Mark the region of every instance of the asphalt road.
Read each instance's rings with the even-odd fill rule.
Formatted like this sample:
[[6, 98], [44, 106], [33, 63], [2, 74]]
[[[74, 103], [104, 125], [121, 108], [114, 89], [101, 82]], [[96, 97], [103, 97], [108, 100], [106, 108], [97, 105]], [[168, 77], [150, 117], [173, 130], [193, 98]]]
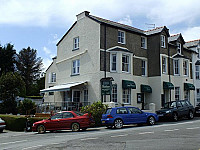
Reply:
[[44, 134], [39, 134], [31, 132], [16, 132], [6, 131], [0, 134], [0, 150], [33, 150], [38, 149], [43, 150], [47, 150], [51, 149], [56, 150], [132, 150], [136, 149], [141, 150], [190, 150], [200, 150], [200, 118], [196, 118], [192, 120], [183, 120], [176, 122], [160, 122], [153, 126], [126, 126], [122, 129], [107, 129], [103, 127], [99, 128], [91, 128], [86, 131], [74, 132], [65, 130], [52, 133], [48, 132]]

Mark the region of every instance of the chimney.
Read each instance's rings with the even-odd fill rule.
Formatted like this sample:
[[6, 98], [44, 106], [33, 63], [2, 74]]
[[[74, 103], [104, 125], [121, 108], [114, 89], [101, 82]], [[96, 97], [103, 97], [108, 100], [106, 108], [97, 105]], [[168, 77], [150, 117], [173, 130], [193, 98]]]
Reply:
[[76, 14], [77, 20], [77, 21], [85, 17], [86, 16], [88, 16], [90, 12], [89, 11], [85, 11], [81, 13], [77, 15]]

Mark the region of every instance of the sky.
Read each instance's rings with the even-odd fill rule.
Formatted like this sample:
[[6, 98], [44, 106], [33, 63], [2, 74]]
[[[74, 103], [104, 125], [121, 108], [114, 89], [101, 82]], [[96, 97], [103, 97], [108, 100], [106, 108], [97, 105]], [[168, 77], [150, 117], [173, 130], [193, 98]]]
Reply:
[[72, 25], [76, 20], [76, 15], [84, 11], [89, 11], [91, 15], [93, 15], [132, 26], [144, 30], [153, 29], [155, 23], [155, 27], [165, 26], [169, 29], [170, 35], [181, 33], [185, 41], [189, 41], [197, 39], [200, 39], [200, 0], [122, 0], [51, 0], [0, 0], [0, 44], [5, 45], [9, 43], [13, 44], [17, 52], [17, 53], [24, 48], [30, 47], [37, 50], [37, 56], [42, 58], [44, 66], [43, 65], [44, 72], [53, 60], [51, 59], [57, 55], [57, 49], [56, 44]]

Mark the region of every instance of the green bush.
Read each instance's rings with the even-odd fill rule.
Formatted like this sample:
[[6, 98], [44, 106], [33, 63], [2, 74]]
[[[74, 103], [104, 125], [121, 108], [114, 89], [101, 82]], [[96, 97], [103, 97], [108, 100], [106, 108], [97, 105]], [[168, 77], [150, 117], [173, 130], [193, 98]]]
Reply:
[[[6, 123], [6, 128], [7, 130], [16, 131], [24, 131], [24, 130], [26, 127], [27, 117], [23, 116], [9, 115], [0, 115], [0, 119], [1, 117]], [[45, 119], [47, 119], [47, 118], [31, 117], [33, 118], [28, 118], [32, 124], [35, 122]]]
[[108, 105], [104, 105], [102, 102], [98, 101], [99, 102], [95, 102], [91, 105], [86, 106], [81, 108], [81, 112], [88, 113], [92, 115], [94, 119], [95, 123], [95, 126], [99, 126], [103, 125], [101, 123], [102, 114], [105, 113], [106, 109], [107, 111]]

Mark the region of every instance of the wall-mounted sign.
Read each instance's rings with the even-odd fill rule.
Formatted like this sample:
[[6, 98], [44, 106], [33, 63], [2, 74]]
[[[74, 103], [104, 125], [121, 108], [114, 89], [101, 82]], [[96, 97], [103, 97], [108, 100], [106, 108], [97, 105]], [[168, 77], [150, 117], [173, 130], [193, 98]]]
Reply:
[[104, 95], [111, 95], [112, 85], [111, 81], [109, 80], [105, 81], [107, 80], [103, 81], [101, 81], [101, 94]]

